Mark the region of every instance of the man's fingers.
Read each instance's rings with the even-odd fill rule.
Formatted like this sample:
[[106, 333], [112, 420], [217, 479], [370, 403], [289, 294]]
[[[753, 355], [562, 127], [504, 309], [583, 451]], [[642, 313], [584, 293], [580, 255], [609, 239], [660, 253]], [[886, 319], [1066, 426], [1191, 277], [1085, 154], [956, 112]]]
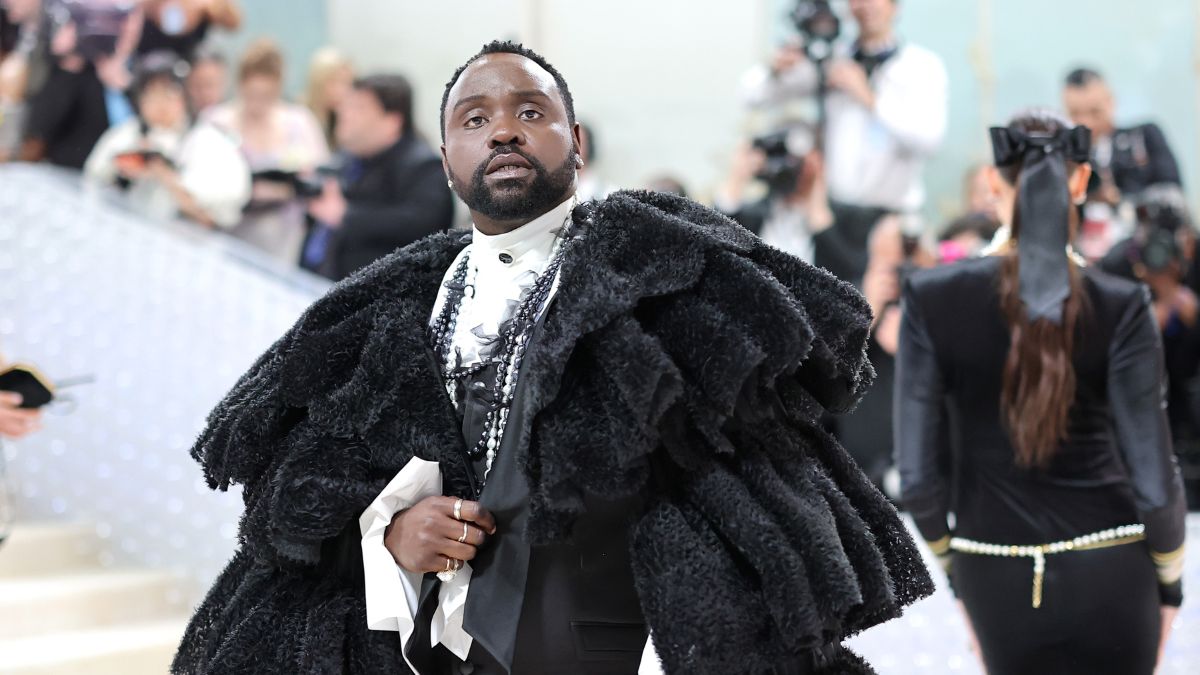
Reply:
[[443, 531], [443, 536], [447, 539], [457, 542], [464, 536], [464, 527], [466, 536], [462, 542], [474, 546], [479, 546], [486, 540], [487, 534], [481, 529], [470, 522], [449, 520], [445, 524]]
[[16, 408], [22, 404], [23, 398], [20, 393], [4, 391], [0, 393], [0, 406]]
[[474, 523], [481, 529], [488, 534], [494, 534], [496, 529], [496, 525], [494, 517], [487, 509], [477, 502], [469, 501], [464, 501], [461, 511], [462, 519]]
[[450, 540], [444, 540], [438, 551], [441, 556], [464, 561], [472, 560], [476, 555], [477, 551], [476, 547], [466, 544], [461, 544], [456, 541]]

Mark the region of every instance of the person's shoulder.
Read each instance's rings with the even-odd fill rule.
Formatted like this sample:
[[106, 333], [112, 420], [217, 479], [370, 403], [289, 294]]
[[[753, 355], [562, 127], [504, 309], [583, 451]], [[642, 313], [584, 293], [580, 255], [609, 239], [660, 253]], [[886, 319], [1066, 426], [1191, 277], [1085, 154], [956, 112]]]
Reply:
[[1094, 301], [1108, 307], [1115, 307], [1120, 314], [1130, 306], [1145, 303], [1148, 297], [1149, 291], [1143, 283], [1107, 272], [1096, 266], [1088, 266], [1084, 271], [1083, 275]]
[[897, 55], [899, 59], [913, 66], [941, 70], [945, 69], [944, 61], [937, 53], [923, 46], [909, 42], [905, 42], [901, 46]]
[[913, 294], [919, 297], [930, 295], [939, 295], [948, 290], [961, 289], [968, 293], [975, 293], [981, 285], [993, 285], [1002, 260], [999, 256], [984, 256], [963, 260], [950, 264], [917, 271], [909, 277], [908, 284]]
[[230, 148], [237, 149], [236, 139], [225, 129], [206, 119], [200, 119], [191, 129], [188, 134], [188, 141], [204, 145], [216, 145], [222, 148]]
[[435, 165], [441, 170], [441, 157], [426, 140], [417, 136], [407, 136], [399, 141], [392, 149], [394, 159], [399, 165], [423, 169]]
[[[620, 234], [623, 238], [635, 230], [640, 236], [628, 239], [640, 246], [658, 241], [665, 243], [691, 241], [705, 247], [713, 246], [740, 252], [748, 252], [761, 242], [756, 237], [729, 217], [711, 208], [684, 197], [667, 193], [642, 190], [618, 190], [601, 199], [587, 202], [581, 206], [588, 212], [586, 217], [601, 235]], [[650, 238], [641, 235], [649, 235], [652, 231], [658, 236]]]

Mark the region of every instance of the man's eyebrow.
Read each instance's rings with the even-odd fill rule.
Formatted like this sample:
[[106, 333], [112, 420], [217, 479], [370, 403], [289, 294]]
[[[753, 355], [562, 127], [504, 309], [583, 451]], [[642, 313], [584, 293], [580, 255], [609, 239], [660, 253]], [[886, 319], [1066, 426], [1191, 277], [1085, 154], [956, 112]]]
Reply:
[[517, 98], [539, 98], [548, 99], [551, 97], [546, 93], [539, 90], [521, 90], [513, 93], [511, 96]]
[[460, 108], [486, 99], [486, 96], [479, 94], [463, 97], [455, 104], [453, 110], [456, 111]]
[[[510, 94], [510, 98], [527, 99], [536, 98], [549, 100], [551, 97], [546, 92], [538, 90], [520, 90]], [[474, 104], [489, 98], [483, 94], [475, 94], [463, 98], [456, 102], [452, 111], [457, 112], [460, 108]]]

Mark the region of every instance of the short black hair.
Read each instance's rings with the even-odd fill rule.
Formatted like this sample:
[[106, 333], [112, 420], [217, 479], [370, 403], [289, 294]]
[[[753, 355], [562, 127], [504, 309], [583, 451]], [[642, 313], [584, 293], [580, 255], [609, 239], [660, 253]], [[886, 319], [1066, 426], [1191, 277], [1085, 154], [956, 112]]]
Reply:
[[1097, 82], [1104, 82], [1103, 76], [1095, 69], [1084, 67], [1073, 69], [1067, 76], [1066, 81], [1066, 85], [1070, 87], [1079, 88], [1086, 87]]
[[415, 133], [415, 128], [413, 116], [413, 89], [408, 79], [399, 74], [374, 74], [355, 79], [352, 86], [354, 90], [368, 92], [376, 98], [386, 113], [393, 113], [400, 114], [403, 119], [403, 134], [408, 135]]
[[132, 69], [132, 81], [129, 87], [128, 92], [130, 99], [136, 103], [141, 97], [149, 86], [155, 83], [164, 82], [181, 88], [190, 72], [190, 65], [171, 51], [161, 50], [144, 55], [136, 61]]
[[515, 54], [529, 59], [548, 72], [554, 79], [566, 111], [569, 124], [574, 125], [576, 120], [572, 95], [564, 78], [545, 58], [519, 43], [495, 40], [483, 46], [481, 50], [456, 70], [452, 77], [446, 85], [442, 98], [440, 118], [441, 136], [444, 143], [446, 135], [446, 108], [451, 90], [467, 67], [483, 56], [500, 53]]

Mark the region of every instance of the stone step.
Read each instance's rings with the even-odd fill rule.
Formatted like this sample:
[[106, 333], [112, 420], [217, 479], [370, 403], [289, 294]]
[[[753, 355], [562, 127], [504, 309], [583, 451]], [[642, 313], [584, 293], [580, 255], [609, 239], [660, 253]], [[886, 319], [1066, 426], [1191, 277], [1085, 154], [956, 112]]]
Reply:
[[94, 526], [81, 523], [20, 523], [14, 527], [7, 538], [0, 546], [0, 579], [11, 577], [43, 576], [98, 567], [100, 541]]
[[38, 636], [53, 632], [112, 627], [125, 622], [141, 622], [186, 616], [191, 605], [186, 583], [182, 577], [168, 572], [141, 570], [86, 571], [48, 576], [15, 577], [0, 579], [0, 639]]
[[67, 630], [30, 637], [0, 639], [0, 674], [9, 675], [165, 675], [186, 625], [184, 619], [170, 619], [161, 621], [132, 623], [109, 627], [80, 630]]

